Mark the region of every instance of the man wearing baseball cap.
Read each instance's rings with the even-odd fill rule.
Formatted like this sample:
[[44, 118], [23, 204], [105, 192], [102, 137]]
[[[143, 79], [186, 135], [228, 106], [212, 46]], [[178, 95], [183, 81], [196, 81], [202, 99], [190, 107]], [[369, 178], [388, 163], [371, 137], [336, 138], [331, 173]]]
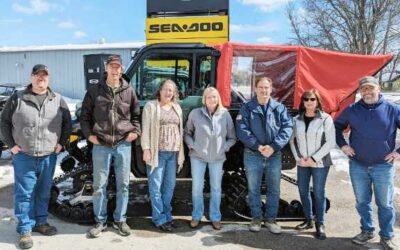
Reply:
[[14, 201], [15, 216], [18, 220], [17, 231], [20, 235], [19, 246], [23, 249], [27, 249], [33, 246], [31, 231], [50, 236], [57, 233], [57, 229], [47, 223], [48, 206], [57, 156], [67, 141], [72, 128], [70, 114], [67, 104], [59, 94], [52, 91], [49, 87], [49, 71], [46, 65], [38, 64], [31, 69], [31, 84], [27, 86], [25, 90], [19, 91], [12, 95], [8, 100], [1, 115], [1, 129], [2, 139], [10, 149], [13, 156], [14, 178], [15, 176]]
[[135, 92], [129, 83], [122, 78], [122, 61], [119, 55], [110, 55], [106, 62], [106, 73], [104, 78], [100, 80], [100, 83], [92, 86], [88, 89], [83, 101], [80, 122], [83, 134], [93, 145], [92, 155], [93, 165], [93, 208], [96, 225], [87, 232], [89, 238], [95, 238], [100, 236], [101, 232], [107, 228], [107, 185], [111, 164], [112, 156], [114, 159], [114, 170], [115, 174], [117, 191], [116, 198], [116, 207], [113, 214], [113, 228], [117, 229], [120, 235], [125, 236], [130, 235], [130, 229], [126, 222], [126, 215], [128, 200], [130, 170], [131, 164], [131, 144], [140, 134], [140, 126], [139, 119], [140, 111], [137, 97]]
[[[364, 245], [375, 237], [375, 229], [373, 223], [372, 193], [374, 193], [376, 203], [378, 208], [378, 212], [380, 243], [384, 249], [397, 249], [394, 239], [395, 210], [393, 202], [394, 198], [394, 181], [395, 169], [393, 162], [400, 157], [399, 149], [395, 150], [395, 146], [397, 129], [400, 127], [400, 110], [397, 105], [387, 102], [380, 93], [380, 86], [378, 81], [375, 77], [367, 76], [359, 80], [359, 89], [362, 99], [346, 108], [335, 121], [337, 144], [349, 158], [350, 174], [352, 184], [356, 199], [356, 208], [361, 219], [361, 233], [355, 236], [352, 240], [354, 244]], [[343, 131], [349, 126], [351, 130], [349, 144], [344, 140]]]

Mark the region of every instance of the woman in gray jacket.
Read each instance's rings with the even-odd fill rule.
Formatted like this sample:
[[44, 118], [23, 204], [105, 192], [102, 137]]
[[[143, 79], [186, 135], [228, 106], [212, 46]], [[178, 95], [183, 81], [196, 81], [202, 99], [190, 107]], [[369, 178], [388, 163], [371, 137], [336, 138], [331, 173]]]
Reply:
[[295, 228], [299, 230], [313, 228], [313, 208], [310, 190], [310, 179], [313, 178], [313, 190], [315, 205], [316, 237], [322, 240], [326, 238], [324, 223], [325, 203], [325, 185], [331, 162], [329, 151], [335, 147], [335, 129], [331, 116], [323, 111], [320, 95], [316, 89], [311, 89], [303, 93], [299, 109], [299, 114], [294, 119], [294, 130], [290, 142], [290, 146], [298, 166], [297, 170], [298, 186], [306, 221]]
[[186, 125], [184, 139], [190, 151], [189, 153], [191, 165], [192, 181], [192, 200], [193, 204], [192, 219], [189, 225], [193, 228], [198, 226], [203, 215], [204, 209], [203, 192], [205, 171], [208, 164], [210, 183], [210, 187], [211, 195], [209, 209], [209, 215], [214, 229], [219, 230], [223, 227], [220, 222], [221, 218], [220, 208], [221, 196], [221, 186], [223, 171], [223, 164], [226, 159], [225, 153], [229, 151], [230, 147], [234, 145], [236, 140], [234, 125], [231, 117], [229, 113], [222, 105], [218, 91], [214, 87], [209, 87], [204, 90], [202, 101], [204, 106], [193, 110], [189, 115]]

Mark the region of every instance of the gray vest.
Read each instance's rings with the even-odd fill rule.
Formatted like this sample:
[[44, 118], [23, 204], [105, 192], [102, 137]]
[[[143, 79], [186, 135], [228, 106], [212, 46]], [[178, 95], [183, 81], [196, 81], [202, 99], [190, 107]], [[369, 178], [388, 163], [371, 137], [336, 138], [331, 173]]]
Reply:
[[19, 91], [18, 94], [18, 104], [12, 116], [12, 126], [13, 124], [12, 134], [16, 144], [20, 146], [23, 152], [33, 156], [43, 156], [48, 155], [54, 152], [56, 145], [59, 141], [61, 135], [62, 123], [61, 96], [58, 94], [50, 92], [44, 101], [42, 107], [39, 106], [34, 96], [23, 91]]

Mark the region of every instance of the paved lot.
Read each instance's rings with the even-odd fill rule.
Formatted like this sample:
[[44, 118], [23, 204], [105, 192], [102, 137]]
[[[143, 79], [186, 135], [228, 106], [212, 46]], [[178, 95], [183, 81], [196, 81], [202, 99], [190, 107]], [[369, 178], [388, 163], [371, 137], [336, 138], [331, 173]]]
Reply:
[[[252, 233], [247, 230], [247, 226], [245, 222], [224, 221], [224, 229], [216, 233], [207, 223], [203, 223], [199, 230], [193, 230], [188, 227], [189, 216], [176, 218], [179, 228], [173, 233], [166, 234], [160, 232], [153, 227], [149, 218], [129, 218], [128, 222], [132, 229], [132, 235], [125, 238], [119, 236], [113, 229], [108, 229], [99, 239], [86, 239], [85, 234], [88, 227], [64, 222], [50, 215], [49, 222], [58, 228], [59, 234], [52, 237], [47, 237], [34, 233], [34, 249], [133, 249], [202, 249], [206, 247], [210, 249], [380, 249], [377, 237], [374, 242], [364, 247], [359, 247], [351, 243], [350, 238], [359, 232], [359, 219], [354, 207], [354, 197], [347, 171], [348, 167], [346, 160], [341, 155], [336, 153], [334, 159], [335, 166], [329, 173], [327, 185], [327, 195], [330, 199], [332, 206], [327, 215], [326, 223], [328, 239], [324, 241], [315, 240], [312, 235], [313, 230], [300, 233], [292, 229], [299, 222], [280, 222], [284, 230], [282, 235], [278, 236], [270, 234], [265, 228], [259, 233]], [[9, 182], [12, 177], [12, 170], [9, 160], [0, 160], [0, 250], [17, 249], [17, 235], [15, 231], [15, 220], [13, 216], [12, 198], [13, 194], [13, 185]], [[400, 163], [397, 163], [396, 192], [396, 206], [398, 217], [396, 224], [396, 233], [400, 237]], [[282, 183], [282, 196], [290, 200], [298, 197], [296, 186]], [[295, 175], [295, 171], [291, 171], [290, 175]]]

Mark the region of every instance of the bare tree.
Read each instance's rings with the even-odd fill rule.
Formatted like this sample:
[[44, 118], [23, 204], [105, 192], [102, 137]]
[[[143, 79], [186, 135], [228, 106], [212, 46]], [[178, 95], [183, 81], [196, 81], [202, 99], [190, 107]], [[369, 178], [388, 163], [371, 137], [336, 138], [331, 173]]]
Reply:
[[384, 76], [389, 81], [397, 77], [398, 73], [396, 69], [399, 62], [398, 57], [400, 46], [400, 0], [303, 0], [300, 7], [296, 6], [294, 2], [289, 3], [287, 7], [287, 14], [291, 24], [294, 35], [293, 41], [297, 44], [313, 47], [362, 54], [380, 54], [391, 53], [395, 54], [395, 59], [390, 66], [385, 69], [389, 72]]

